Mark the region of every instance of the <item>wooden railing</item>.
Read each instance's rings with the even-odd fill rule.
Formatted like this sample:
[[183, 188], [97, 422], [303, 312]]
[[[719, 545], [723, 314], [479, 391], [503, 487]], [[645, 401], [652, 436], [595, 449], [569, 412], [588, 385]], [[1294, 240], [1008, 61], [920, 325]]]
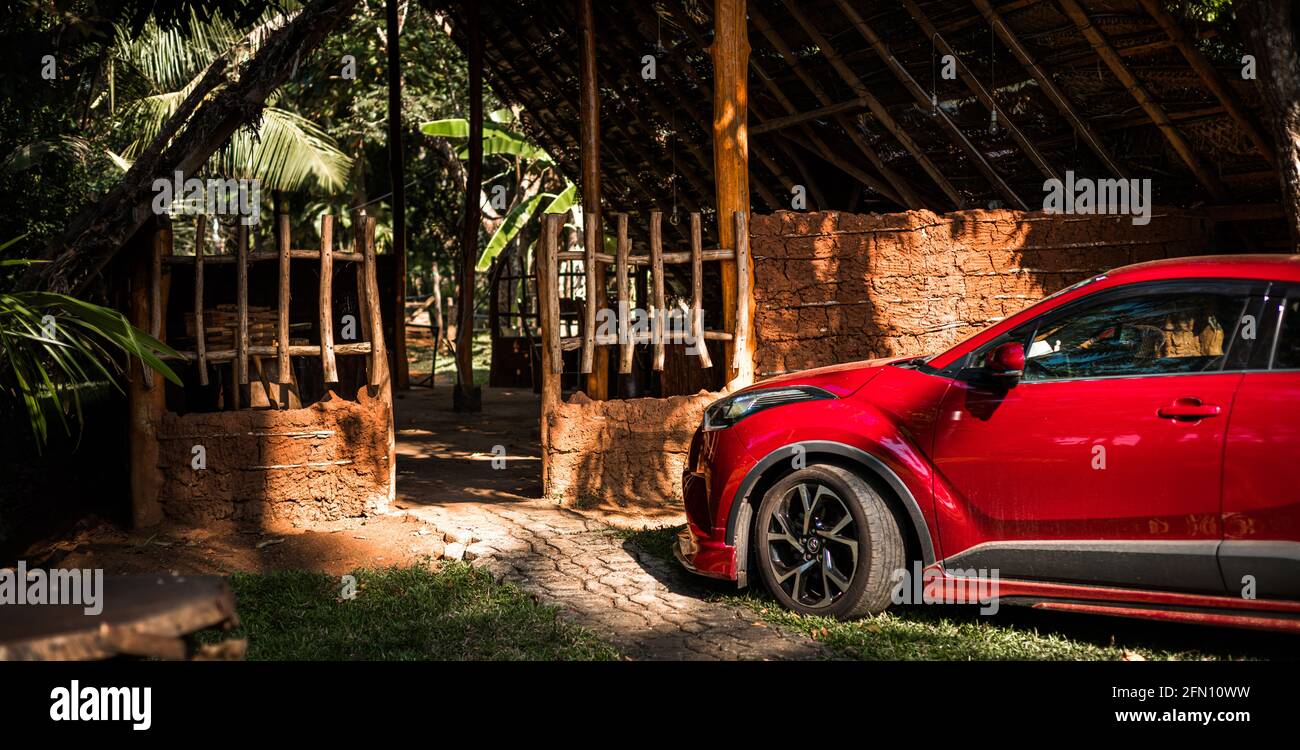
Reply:
[[[744, 211], [733, 214], [737, 248], [703, 249], [700, 213], [690, 214], [690, 249], [665, 252], [662, 245], [662, 212], [650, 212], [648, 253], [633, 255], [628, 233], [628, 214], [614, 214], [617, 252], [613, 255], [593, 250], [599, 246], [595, 231], [587, 231], [585, 250], [559, 251], [559, 239], [563, 223], [562, 216], [547, 215], [537, 262], [544, 366], [544, 374], [562, 374], [562, 351], [582, 347], [581, 373], [592, 373], [595, 346], [609, 344], [596, 337], [596, 305], [586, 304], [581, 336], [561, 338], [559, 328], [558, 266], [560, 261], [584, 260], [588, 300], [594, 299], [593, 290], [606, 281], [596, 274], [601, 265], [613, 266], [620, 308], [618, 318], [619, 373], [631, 373], [635, 345], [649, 343], [654, 345], [652, 368], [663, 371], [666, 343], [693, 343], [702, 368], [713, 366], [705, 340], [733, 341], [736, 361], [744, 351], [749, 312], [746, 304], [737, 304], [735, 331], [706, 330], [703, 325], [703, 263], [707, 261], [736, 261], [738, 300], [748, 300], [750, 256], [747, 222]], [[690, 333], [669, 333], [662, 330], [666, 308], [664, 277], [666, 264], [690, 264], [691, 272]], [[629, 333], [629, 270], [637, 266], [650, 266], [652, 294], [651, 332], [634, 336]]]
[[[291, 249], [289, 215], [278, 215], [278, 246], [275, 252], [249, 252], [248, 226], [238, 223], [235, 255], [208, 255], [206, 251], [207, 216], [198, 216], [194, 256], [172, 255], [172, 233], [169, 227], [160, 228], [155, 239], [150, 289], [151, 333], [157, 338], [162, 332], [162, 296], [161, 269], [163, 265], [193, 264], [194, 272], [194, 303], [195, 350], [177, 352], [181, 361], [197, 362], [200, 385], [209, 385], [208, 366], [214, 363], [235, 362], [234, 406], [238, 408], [239, 388], [249, 384], [249, 357], [277, 356], [279, 386], [292, 386], [291, 357], [320, 356], [325, 384], [338, 382], [336, 355], [368, 355], [368, 383], [379, 387], [388, 376], [375, 257], [375, 217], [359, 215], [354, 223], [354, 251], [334, 252], [333, 245], [335, 216], [322, 216], [320, 249]], [[207, 351], [204, 299], [205, 265], [236, 263], [236, 332], [234, 349]], [[312, 259], [320, 261], [319, 308], [319, 345], [290, 345], [290, 268], [292, 259]], [[248, 276], [252, 263], [278, 261], [278, 300], [276, 336], [273, 345], [251, 345], [249, 333]], [[357, 291], [363, 317], [368, 329], [369, 341], [339, 344], [334, 338], [332, 291], [334, 261], [363, 264]], [[153, 387], [152, 371], [145, 369], [146, 387]], [[266, 382], [268, 402], [277, 402]]]

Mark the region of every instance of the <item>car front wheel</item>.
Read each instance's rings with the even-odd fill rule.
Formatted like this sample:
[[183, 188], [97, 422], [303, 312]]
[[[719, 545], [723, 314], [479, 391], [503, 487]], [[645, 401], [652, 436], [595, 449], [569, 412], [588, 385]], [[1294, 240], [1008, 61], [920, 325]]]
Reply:
[[796, 471], [769, 488], [757, 509], [754, 542], [762, 577], [769, 591], [783, 605], [798, 612], [848, 619], [881, 612], [890, 604], [891, 574], [904, 566], [904, 544], [898, 524], [883, 498], [873, 487], [853, 472], [834, 465], [813, 465]]

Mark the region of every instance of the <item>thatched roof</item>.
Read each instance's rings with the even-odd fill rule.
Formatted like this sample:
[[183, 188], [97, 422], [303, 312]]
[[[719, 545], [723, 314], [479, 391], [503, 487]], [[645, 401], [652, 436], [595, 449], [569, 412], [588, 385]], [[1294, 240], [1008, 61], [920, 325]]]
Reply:
[[[752, 204], [758, 212], [788, 207], [792, 185], [806, 186], [809, 208], [880, 211], [904, 208], [1041, 207], [1045, 177], [1073, 170], [1078, 176], [1151, 178], [1157, 203], [1187, 206], [1277, 202], [1278, 176], [1256, 146], [1260, 100], [1254, 81], [1241, 80], [1241, 44], [1227, 23], [1194, 22], [1172, 8], [1176, 24], [1219, 74], [1221, 86], [1239, 105], [1236, 118], [1145, 5], [1148, 0], [897, 0], [869, 3], [848, 0], [750, 0], [750, 159]], [[712, 36], [711, 2], [696, 0], [595, 2], [598, 68], [602, 99], [602, 169], [606, 204], [616, 209], [708, 210], [713, 204], [711, 135], [712, 63], [705, 48]], [[552, 152], [570, 176], [578, 176], [578, 54], [575, 3], [562, 1], [484, 0], [482, 20], [487, 81], [501, 98], [524, 106], [524, 128]], [[965, 67], [976, 85], [939, 75], [945, 42]], [[975, 91], [992, 91], [1001, 113], [996, 131], [990, 131], [990, 110]], [[820, 116], [779, 128], [785, 117], [827, 108]], [[642, 80], [644, 55], [656, 55], [656, 79]], [[454, 35], [464, 44], [458, 4], [448, 11]], [[1136, 92], [1115, 69], [1114, 58], [1141, 83]], [[1096, 47], [1096, 31], [1116, 53], [1109, 63]], [[1038, 66], [1038, 76], [1010, 49], [1013, 43]], [[917, 91], [936, 93], [938, 107], [918, 103]], [[1064, 96], [1065, 104], [1053, 99], [1052, 85]], [[994, 31], [999, 16], [1006, 35]], [[1164, 130], [1152, 120], [1168, 117]]]

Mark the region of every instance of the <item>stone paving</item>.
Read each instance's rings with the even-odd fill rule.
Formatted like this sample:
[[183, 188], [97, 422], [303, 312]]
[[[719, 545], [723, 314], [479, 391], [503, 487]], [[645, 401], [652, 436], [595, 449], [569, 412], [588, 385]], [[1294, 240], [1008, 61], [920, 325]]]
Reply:
[[505, 504], [488, 503], [421, 506], [400, 511], [430, 523], [447, 535], [450, 548], [458, 538], [467, 542], [464, 555], [474, 565], [523, 588], [545, 603], [558, 606], [567, 619], [592, 629], [633, 659], [701, 660], [706, 659], [814, 659], [826, 656], [817, 642], [758, 623], [754, 612], [708, 599], [730, 589], [730, 584], [698, 580], [675, 564], [635, 548], [602, 523], [537, 500]]

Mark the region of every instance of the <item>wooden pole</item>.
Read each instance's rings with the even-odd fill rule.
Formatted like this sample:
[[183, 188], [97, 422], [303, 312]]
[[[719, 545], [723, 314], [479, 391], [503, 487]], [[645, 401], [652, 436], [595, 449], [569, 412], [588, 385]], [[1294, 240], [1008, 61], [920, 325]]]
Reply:
[[665, 361], [664, 330], [666, 323], [665, 291], [664, 282], [664, 263], [662, 243], [662, 211], [652, 211], [650, 215], [650, 252], [653, 295], [652, 338], [654, 345], [653, 367], [654, 371], [663, 371]]
[[634, 347], [630, 339], [629, 321], [632, 305], [629, 296], [629, 282], [628, 275], [630, 247], [628, 232], [628, 214], [619, 212], [616, 219], [617, 239], [615, 270], [618, 302], [619, 374], [630, 374], [632, 370]]
[[376, 219], [372, 216], [364, 216], [363, 221], [362, 234], [363, 246], [361, 250], [364, 256], [363, 267], [367, 302], [366, 306], [371, 348], [370, 349], [369, 384], [373, 387], [382, 387], [389, 379], [387, 357], [382, 325], [382, 305], [378, 290], [377, 269], [374, 241]]
[[395, 256], [395, 326], [393, 342], [395, 370], [393, 374], [394, 388], [405, 390], [409, 388], [409, 364], [407, 360], [405, 334], [405, 298], [407, 275], [406, 210], [401, 99], [402, 84], [400, 50], [400, 26], [398, 18], [398, 0], [386, 0], [386, 24], [388, 83], [388, 145], [392, 195], [393, 227], [393, 252]]
[[197, 359], [200, 385], [205, 386], [209, 385], [204, 316], [204, 262], [207, 219], [206, 215], [199, 215], [196, 225], [194, 284], [194, 312]]
[[1058, 0], [1060, 7], [1080, 31], [1114, 75], [1158, 128], [1188, 168], [1216, 201], [1223, 202], [1227, 196], [1226, 189], [1216, 175], [1207, 169], [1186, 139], [1146, 88], [1129, 69], [1107, 38], [1092, 22], [1086, 11], [1074, 0]]
[[236, 260], [237, 288], [237, 329], [235, 377], [233, 402], [237, 409], [243, 387], [249, 383], [248, 364], [249, 331], [248, 322], [248, 227], [241, 222], [237, 222], [237, 256]]
[[289, 318], [291, 287], [291, 256], [290, 223], [288, 213], [277, 216], [279, 231], [278, 238], [278, 276], [277, 357], [278, 383], [280, 387], [279, 402], [286, 409], [289, 401], [288, 391], [292, 383], [291, 359], [289, 354], [290, 334], [290, 322]]
[[[738, 212], [748, 215], [750, 204], [749, 188], [747, 114], [749, 109], [747, 83], [750, 49], [747, 24], [747, 0], [714, 0], [714, 40], [711, 50], [714, 68], [713, 136], [719, 242], [722, 248], [736, 248], [735, 225], [726, 219]], [[738, 303], [737, 267], [734, 261], [722, 261], [722, 302], [724, 330], [733, 331], [736, 324], [736, 308]], [[727, 386], [733, 388], [743, 387], [753, 381], [753, 360], [751, 351], [733, 352], [734, 341], [727, 344]], [[698, 216], [692, 215], [692, 251], [694, 284], [699, 286], [702, 275], [699, 266]], [[702, 363], [708, 363], [709, 359], [702, 336], [702, 319], [695, 322]], [[697, 289], [694, 304], [697, 314], [702, 308]], [[751, 305], [752, 299], [738, 302]]]
[[[128, 385], [130, 420], [130, 463], [132, 514], [133, 526], [140, 527], [153, 525], [163, 520], [159, 496], [162, 479], [156, 435], [165, 405], [165, 388], [148, 386], [145, 375], [152, 371], [137, 358], [132, 358], [130, 364], [130, 379]], [[148, 252], [140, 252], [133, 269], [129, 310], [132, 324], [141, 328], [152, 325], [151, 292], [155, 254], [163, 228], [157, 227]]]
[[[712, 367], [712, 362], [708, 351], [704, 334], [703, 309], [703, 262], [701, 217], [699, 213], [691, 213], [691, 240], [690, 244], [692, 291], [692, 301], [690, 314], [691, 338], [697, 348], [701, 367], [706, 369]], [[724, 262], [724, 299], [727, 275]]]
[[[602, 250], [603, 230], [601, 199], [599, 92], [597, 81], [595, 28], [592, 0], [576, 0], [580, 48], [579, 78], [580, 82], [580, 165], [588, 258], [587, 319], [594, 323], [596, 311], [607, 306], [604, 264], [594, 259], [594, 254]], [[584, 371], [587, 375], [587, 395], [594, 400], [608, 399], [608, 349], [598, 348], [583, 352]], [[586, 334], [594, 335], [594, 329]]]
[[457, 387], [453, 397], [453, 404], [457, 411], [481, 411], [481, 399], [476, 397], [473, 379], [474, 295], [479, 229], [481, 221], [480, 186], [482, 181], [483, 85], [483, 49], [480, 10], [480, 3], [475, 0], [465, 0], [463, 7], [466, 20], [466, 32], [469, 42], [469, 96], [470, 112], [467, 173], [464, 218], [462, 229], [460, 286], [458, 307], [459, 319], [456, 352]]
[[320, 277], [319, 284], [319, 320], [320, 352], [322, 361], [323, 381], [328, 384], [339, 382], [334, 347], [332, 292], [333, 274], [333, 239], [334, 219], [333, 215], [324, 215], [321, 221]]
[[540, 440], [542, 451], [542, 471], [543, 497], [549, 497], [550, 462], [547, 448], [549, 444], [549, 415], [559, 405], [561, 398], [562, 355], [559, 338], [559, 316], [557, 280], [557, 257], [559, 236], [562, 228], [562, 217], [554, 213], [545, 216], [541, 240], [538, 244], [538, 261], [536, 265], [536, 276], [539, 301], [539, 319], [541, 343], [541, 389]]
[[733, 358], [732, 367], [737, 370], [742, 366], [744, 357], [749, 355], [752, 369], [753, 348], [750, 347], [750, 334], [753, 312], [753, 273], [751, 265], [747, 216], [743, 211], [736, 211], [733, 216], [736, 240], [735, 262], [738, 293], [738, 302], [736, 312], [736, 323], [733, 331]]

